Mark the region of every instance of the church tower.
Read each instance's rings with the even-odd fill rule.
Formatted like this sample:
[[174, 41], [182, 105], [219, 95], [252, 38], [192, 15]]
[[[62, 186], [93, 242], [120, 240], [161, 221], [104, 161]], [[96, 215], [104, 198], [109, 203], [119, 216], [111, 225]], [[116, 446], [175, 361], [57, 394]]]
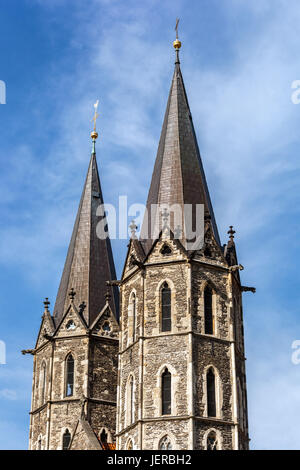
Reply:
[[[109, 238], [97, 236], [97, 225], [102, 218], [102, 226], [106, 225], [104, 210], [101, 214], [103, 200], [96, 158], [95, 143], [98, 136], [95, 126], [92, 133], [93, 147], [88, 170], [57, 296], [52, 316], [49, 307], [50, 302], [46, 298], [44, 311], [35, 349], [23, 351], [32, 354], [34, 359], [32, 398], [30, 417], [30, 449], [93, 449], [114, 448], [115, 444], [118, 337], [119, 330], [118, 321], [119, 296], [117, 287], [108, 286], [107, 281], [116, 280], [115, 270]], [[95, 105], [95, 125], [97, 114], [97, 105]]]
[[[222, 247], [220, 240], [203, 168], [180, 66], [179, 51], [181, 44], [177, 36], [174, 46], [176, 53], [176, 62], [151, 183], [140, 239], [135, 236], [136, 226], [132, 224], [132, 233], [120, 287], [121, 302], [120, 341], [118, 380], [117, 449], [188, 449], [229, 450], [249, 448], [242, 301], [242, 291], [252, 289], [241, 286], [239, 271], [244, 268], [238, 264], [233, 227], [229, 231], [229, 241]], [[202, 215], [202, 236], [193, 244], [189, 244], [188, 223], [196, 224], [196, 216]], [[185, 210], [192, 207], [193, 211], [189, 221]]]

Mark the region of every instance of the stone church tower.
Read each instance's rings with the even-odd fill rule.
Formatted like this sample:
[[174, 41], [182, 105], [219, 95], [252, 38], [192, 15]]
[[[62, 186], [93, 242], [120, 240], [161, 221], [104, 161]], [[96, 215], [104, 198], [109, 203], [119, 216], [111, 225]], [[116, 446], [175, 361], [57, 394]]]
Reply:
[[[35, 349], [23, 351], [34, 355], [34, 366], [30, 428], [30, 449], [163, 449], [190, 449], [225, 450], [249, 448], [242, 300], [242, 292], [255, 289], [242, 286], [239, 272], [242, 268], [237, 259], [233, 227], [229, 231], [229, 241], [222, 246], [220, 240], [199, 151], [179, 61], [180, 40], [174, 42], [176, 62], [148, 198], [140, 239], [136, 237], [135, 223], [131, 224], [132, 235], [121, 280], [117, 282], [109, 238], [99, 240], [95, 228], [99, 220], [97, 207], [103, 203], [95, 152], [96, 129], [92, 134], [93, 151], [52, 316], [47, 298]], [[191, 234], [200, 218], [201, 233]], [[120, 321], [117, 313], [120, 304]]]
[[[197, 143], [190, 110], [180, 68], [179, 56], [180, 40], [175, 40], [176, 62], [147, 203], [148, 211], [144, 218], [140, 241], [135, 238], [134, 226], [120, 287], [121, 303], [120, 344], [118, 382], [117, 449], [249, 449], [242, 303], [242, 290], [239, 273], [242, 266], [238, 264], [234, 239], [234, 230], [230, 227], [228, 244], [221, 246], [212, 206]], [[184, 215], [184, 207], [196, 208], [197, 204], [204, 208], [204, 243], [191, 249], [185, 228], [188, 221], [184, 218], [179, 230], [170, 213], [170, 208], [178, 207]], [[157, 236], [152, 236], [154, 226], [162, 222]]]
[[97, 134], [94, 130], [92, 134], [93, 142], [93, 150], [66, 260], [52, 316], [50, 312], [48, 299], [44, 302], [45, 308], [35, 350], [22, 351], [34, 354], [34, 364], [32, 402], [30, 416], [30, 449], [100, 449], [108, 446], [115, 441], [118, 338], [118, 318], [119, 296], [117, 287], [108, 287], [105, 281], [116, 280], [115, 270], [109, 237], [101, 240], [96, 233], [96, 225], [100, 219], [96, 212], [99, 205], [103, 204], [103, 200], [96, 159], [95, 144]]

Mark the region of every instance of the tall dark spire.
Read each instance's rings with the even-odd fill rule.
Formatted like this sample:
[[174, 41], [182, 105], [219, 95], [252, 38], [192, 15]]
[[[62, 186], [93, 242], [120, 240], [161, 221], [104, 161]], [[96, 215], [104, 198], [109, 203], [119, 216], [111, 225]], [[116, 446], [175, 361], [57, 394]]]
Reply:
[[[83, 314], [88, 325], [91, 324], [104, 306], [107, 289], [106, 281], [116, 280], [116, 276], [110, 241], [109, 237], [101, 240], [96, 233], [96, 227], [101, 218], [96, 215], [97, 208], [103, 203], [103, 199], [97, 165], [95, 149], [95, 141], [98, 135], [95, 128], [91, 135], [93, 142], [93, 149], [87, 174], [77, 214], [62, 276], [54, 309], [54, 318], [56, 326], [70, 304], [69, 293], [73, 288], [76, 293], [76, 300], [80, 303], [85, 302], [86, 306]], [[118, 294], [117, 287], [109, 287], [111, 294], [110, 305], [114, 313], [118, 316]]]
[[[177, 37], [173, 44], [176, 54], [175, 68], [168, 100], [156, 159], [147, 201], [147, 212], [143, 222], [141, 236], [146, 252], [151, 248], [153, 240], [145, 236], [150, 230], [157, 219], [158, 215], [150, 217], [152, 205], [168, 204], [169, 205], [178, 204], [182, 207], [186, 204], [204, 204], [204, 210], [210, 213], [213, 231], [216, 241], [220, 244], [219, 236], [204, 172], [187, 97], [180, 67], [179, 54], [181, 43]], [[176, 230], [170, 219], [171, 230]]]

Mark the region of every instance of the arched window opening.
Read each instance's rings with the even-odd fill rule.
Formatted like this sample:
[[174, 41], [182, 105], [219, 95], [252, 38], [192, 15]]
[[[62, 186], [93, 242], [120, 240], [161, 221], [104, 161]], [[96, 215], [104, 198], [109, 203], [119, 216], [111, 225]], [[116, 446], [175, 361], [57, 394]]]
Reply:
[[42, 439], [40, 435], [38, 439], [38, 444], [37, 448], [38, 450], [42, 450]]
[[135, 340], [136, 328], [136, 297], [135, 293], [132, 293], [132, 337], [133, 341]]
[[205, 326], [205, 334], [214, 334], [214, 324], [213, 320], [212, 301], [212, 292], [211, 288], [207, 286], [205, 289], [204, 294], [204, 306]]
[[63, 450], [68, 450], [70, 443], [71, 439], [71, 435], [68, 429], [67, 428], [63, 435]]
[[46, 385], [46, 365], [43, 361], [43, 363], [41, 367], [41, 401], [42, 405], [45, 401]]
[[127, 450], [133, 450], [133, 443], [131, 439], [129, 439], [127, 443]]
[[164, 436], [160, 441], [159, 446], [159, 450], [172, 450], [172, 444], [168, 436]]
[[74, 360], [72, 355], [71, 354], [67, 357], [66, 364], [66, 396], [72, 396], [74, 392]]
[[214, 372], [212, 368], [210, 368], [207, 373], [207, 415], [210, 417], [216, 417], [216, 395], [215, 376]]
[[207, 439], [207, 450], [216, 450], [218, 449], [218, 445], [217, 438], [215, 431], [212, 431], [208, 434]]
[[162, 331], [164, 332], [171, 331], [171, 290], [168, 285], [166, 281], [162, 286], [161, 295], [162, 317]]
[[108, 441], [108, 434], [105, 429], [103, 429], [100, 435], [100, 440], [102, 444], [106, 444]]
[[167, 370], [169, 369], [165, 369], [164, 373], [162, 375], [162, 413], [163, 415], [167, 415], [171, 414], [171, 373]]

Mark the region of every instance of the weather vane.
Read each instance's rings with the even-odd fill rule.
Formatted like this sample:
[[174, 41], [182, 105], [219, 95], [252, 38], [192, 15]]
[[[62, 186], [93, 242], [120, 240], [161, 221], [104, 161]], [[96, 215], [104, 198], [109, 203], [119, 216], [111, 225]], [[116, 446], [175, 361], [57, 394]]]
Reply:
[[94, 105], [94, 115], [92, 119], [92, 120], [94, 123], [94, 127], [92, 132], [91, 133], [92, 143], [93, 141], [92, 148], [92, 154], [94, 154], [96, 153], [95, 146], [96, 139], [98, 138], [98, 134], [96, 130], [96, 122], [99, 115], [97, 112], [98, 108], [99, 101], [98, 99]]
[[175, 32], [176, 30], [176, 39], [178, 39], [178, 30], [179, 18], [177, 18], [176, 21]]
[[93, 131], [96, 132], [96, 121], [99, 115], [97, 112], [98, 107], [99, 103], [99, 101], [98, 99], [94, 105], [94, 109], [95, 109], [93, 118], [92, 119], [93, 123], [94, 121], [94, 127]]
[[179, 39], [178, 38], [178, 30], [179, 18], [177, 18], [176, 21], [175, 32], [176, 30], [176, 38], [174, 42], [173, 41], [173, 46], [176, 52], [176, 63], [179, 63], [179, 50], [181, 47], [181, 43]]

